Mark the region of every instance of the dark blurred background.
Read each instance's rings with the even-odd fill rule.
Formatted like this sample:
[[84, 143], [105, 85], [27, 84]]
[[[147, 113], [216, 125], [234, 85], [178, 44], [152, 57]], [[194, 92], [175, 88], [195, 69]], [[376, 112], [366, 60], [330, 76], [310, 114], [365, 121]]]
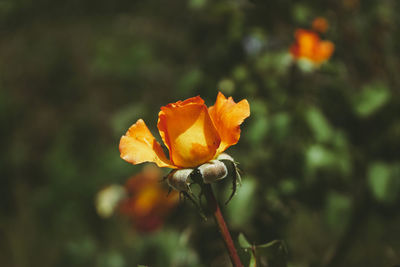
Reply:
[[[392, 266], [400, 263], [400, 92], [400, 31], [399, 2], [394, 0], [267, 1], [259, 0], [241, 0], [97, 1], [1, 0], [0, 5], [0, 119], [1, 126], [0, 183], [0, 265], [13, 267], [38, 266], [89, 266], [120, 267], [147, 264], [151, 266], [226, 266], [229, 260], [212, 219], [204, 223], [191, 203], [183, 203], [169, 216], [162, 229], [148, 234], [137, 232], [129, 222], [117, 216], [107, 220], [101, 219], [96, 212], [94, 201], [97, 192], [107, 184], [122, 184], [143, 167], [133, 166], [120, 159], [118, 149], [119, 137], [139, 118], [143, 118], [155, 136], [159, 137], [156, 126], [159, 107], [200, 94], [209, 106], [214, 103], [218, 90], [238, 101], [247, 98], [251, 106], [251, 117], [243, 123], [241, 141], [227, 151], [238, 161], [243, 172], [243, 185], [230, 204], [223, 208], [235, 240], [240, 232], [257, 245], [281, 238], [287, 245], [289, 266]], [[288, 53], [296, 28], [309, 28], [316, 16], [325, 17], [331, 27], [322, 37], [335, 43], [334, 56], [319, 68], [309, 70], [296, 66]], [[215, 189], [223, 201], [230, 192], [230, 181], [217, 183]]]

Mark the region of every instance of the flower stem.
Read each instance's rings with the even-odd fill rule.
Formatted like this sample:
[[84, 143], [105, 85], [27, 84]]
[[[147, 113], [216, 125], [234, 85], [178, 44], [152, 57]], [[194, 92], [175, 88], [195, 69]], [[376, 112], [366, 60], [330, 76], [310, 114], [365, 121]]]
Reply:
[[210, 184], [204, 184], [204, 194], [206, 198], [209, 208], [213, 214], [215, 220], [218, 226], [219, 230], [229, 254], [231, 260], [234, 267], [243, 267], [243, 266], [238, 255], [229, 231], [229, 230], [223, 217], [221, 211]]

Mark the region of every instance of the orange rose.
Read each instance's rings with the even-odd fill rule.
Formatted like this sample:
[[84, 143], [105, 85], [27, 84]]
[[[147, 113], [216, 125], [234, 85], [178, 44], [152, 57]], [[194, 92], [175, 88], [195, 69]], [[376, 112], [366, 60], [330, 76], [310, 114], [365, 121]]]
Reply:
[[318, 35], [314, 32], [307, 30], [302, 29], [298, 29], [295, 34], [295, 38], [296, 40], [294, 44], [290, 47], [290, 52], [293, 57], [297, 59], [302, 59], [302, 58], [310, 60], [316, 64], [320, 64], [330, 58], [334, 50], [334, 44], [329, 41], [321, 41]]
[[169, 158], [166, 157], [161, 146], [155, 139], [142, 119], [140, 119], [128, 129], [127, 133], [120, 140], [119, 148], [122, 159], [133, 164], [137, 164], [145, 162], [154, 162], [160, 167], [167, 167], [176, 169], [196, 167], [215, 158], [229, 147], [237, 143], [240, 137], [240, 125], [250, 114], [250, 108], [247, 100], [242, 100], [236, 104], [231, 97], [227, 98], [219, 91], [215, 105], [211, 107], [207, 108], [203, 100], [198, 96], [174, 103], [169, 104], [161, 108], [158, 119], [158, 129], [163, 141], [169, 152]]

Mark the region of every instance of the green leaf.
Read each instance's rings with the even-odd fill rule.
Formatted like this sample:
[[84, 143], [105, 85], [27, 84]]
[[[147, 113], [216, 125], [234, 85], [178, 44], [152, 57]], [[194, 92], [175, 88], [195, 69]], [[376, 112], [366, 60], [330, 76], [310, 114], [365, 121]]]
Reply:
[[274, 240], [270, 242], [265, 244], [259, 245], [257, 245], [257, 248], [268, 248], [276, 245], [281, 246], [282, 246], [283, 249], [286, 249], [282, 241], [280, 240]]
[[255, 251], [256, 256], [257, 266], [266, 266], [283, 267], [287, 267], [287, 255], [288, 253], [286, 245], [282, 240], [275, 240], [268, 243], [256, 246]]
[[310, 107], [306, 112], [306, 119], [314, 135], [316, 140], [319, 142], [325, 142], [332, 138], [333, 132], [332, 128], [331, 126], [320, 110], [315, 107]]
[[255, 254], [251, 251], [250, 252], [250, 261], [248, 266], [251, 267], [256, 267], [257, 265], [256, 258]]
[[254, 249], [254, 247], [246, 238], [243, 233], [240, 233], [238, 237], [238, 242], [240, 246], [249, 256], [249, 263], [247, 266], [251, 267], [255, 267], [257, 266], [256, 257]]
[[251, 248], [252, 246], [248, 240], [246, 238], [243, 233], [240, 233], [238, 237], [238, 241], [241, 248], [248, 249], [246, 248]]
[[246, 238], [243, 233], [239, 233], [238, 240], [240, 247], [244, 249], [248, 253], [250, 257], [249, 263], [248, 267], [263, 266], [269, 266], [286, 267], [286, 260], [288, 252], [285, 243], [281, 240], [274, 240], [270, 242], [264, 244], [258, 245], [252, 245]]
[[367, 175], [369, 188], [371, 192], [375, 199], [381, 202], [392, 203], [396, 198], [400, 189], [400, 180], [398, 179], [400, 171], [400, 165], [391, 165], [381, 162], [373, 162], [369, 167]]
[[335, 156], [333, 152], [329, 150], [328, 150], [322, 146], [318, 145], [313, 145], [311, 146], [310, 146], [306, 153], [307, 161], [308, 165], [312, 168], [324, 167], [332, 165], [335, 161]]
[[368, 174], [368, 181], [370, 189], [375, 198], [379, 201], [385, 201], [389, 187], [390, 181], [390, 170], [389, 166], [383, 163], [377, 162], [378, 163], [374, 163], [369, 167]]
[[353, 98], [353, 102], [355, 111], [360, 117], [365, 117], [371, 115], [386, 104], [390, 98], [390, 92], [388, 88], [383, 83], [377, 82], [376, 83], [370, 84], [365, 86], [362, 91]]

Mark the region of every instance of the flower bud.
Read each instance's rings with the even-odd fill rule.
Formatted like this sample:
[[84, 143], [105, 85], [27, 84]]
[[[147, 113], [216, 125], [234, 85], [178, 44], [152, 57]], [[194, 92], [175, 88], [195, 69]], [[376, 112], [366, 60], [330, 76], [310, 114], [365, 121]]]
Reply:
[[175, 189], [179, 191], [185, 191], [185, 192], [189, 191], [189, 181], [188, 179], [193, 170], [194, 169], [177, 169], [179, 170], [174, 170], [168, 174], [167, 179], [168, 185]]
[[204, 183], [209, 183], [222, 179], [226, 177], [228, 173], [228, 171], [224, 163], [218, 160], [211, 160], [211, 161], [204, 164], [198, 167], [199, 172], [202, 176]]

